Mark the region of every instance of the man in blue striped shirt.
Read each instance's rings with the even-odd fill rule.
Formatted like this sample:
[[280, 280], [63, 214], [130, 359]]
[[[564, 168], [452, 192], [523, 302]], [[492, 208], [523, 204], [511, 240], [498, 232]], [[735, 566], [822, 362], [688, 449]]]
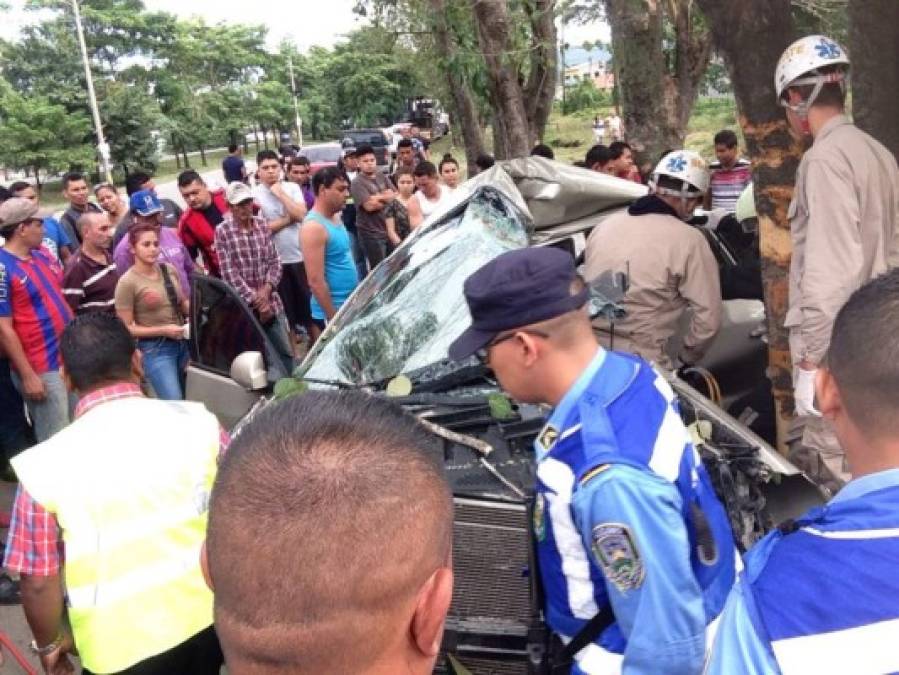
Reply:
[[558, 638], [554, 665], [571, 663], [571, 673], [699, 675], [704, 664], [707, 627], [717, 618], [734, 580], [736, 560], [730, 524], [680, 417], [672, 388], [650, 364], [636, 357], [603, 350], [594, 337], [586, 307], [589, 294], [568, 253], [552, 247], [514, 250], [498, 256], [467, 279], [464, 288], [473, 323], [450, 347], [450, 356], [457, 361], [476, 353], [493, 371], [503, 388], [520, 402], [551, 404], [555, 408], [536, 441], [537, 481], [533, 521], [547, 621]]
[[708, 671], [713, 675], [891, 673], [899, 671], [899, 500], [899, 346], [895, 337], [899, 329], [899, 269], [894, 269], [857, 290], [836, 317], [826, 364], [816, 376], [817, 405], [822, 415], [832, 423], [854, 477], [825, 507], [815, 508], [797, 521], [783, 524], [755, 546], [746, 556], [746, 568], [725, 607]]

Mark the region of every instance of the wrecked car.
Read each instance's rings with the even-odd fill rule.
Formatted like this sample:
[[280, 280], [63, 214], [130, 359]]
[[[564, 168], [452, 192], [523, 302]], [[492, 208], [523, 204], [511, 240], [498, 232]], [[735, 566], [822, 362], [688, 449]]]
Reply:
[[[444, 467], [455, 497], [454, 596], [446, 626], [440, 672], [497, 673], [548, 673], [548, 632], [542, 620], [541, 591], [533, 560], [529, 512], [535, 477], [532, 444], [550, 409], [509, 400], [500, 390], [489, 369], [474, 359], [456, 363], [447, 359], [447, 347], [471, 322], [461, 287], [466, 277], [503, 251], [525, 246], [557, 246], [579, 258], [590, 230], [646, 191], [642, 186], [535, 157], [504, 162], [465, 184], [455, 203], [423, 225], [365, 279], [330, 324], [292, 377], [278, 370], [278, 362], [252, 314], [226, 286], [215, 280], [195, 280], [191, 320], [194, 357], [188, 379], [188, 398], [198, 396], [224, 420], [250, 409], [234, 429], [235, 434], [269, 401], [319, 387], [363, 388], [377, 396], [387, 396], [418, 417], [434, 435], [433, 451]], [[678, 396], [681, 413], [729, 515], [739, 547], [744, 550], [777, 523], [823, 501], [814, 485], [765, 441], [698, 390], [671, 374], [669, 379]], [[746, 374], [764, 377], [764, 344], [750, 337], [751, 327], [759, 322], [759, 307], [740, 305], [727, 308], [727, 325], [703, 365], [720, 404], [737, 400], [756, 384]], [[591, 284], [591, 312], [613, 320], [622, 311], [619, 305], [626, 281], [610, 276], [587, 282]]]

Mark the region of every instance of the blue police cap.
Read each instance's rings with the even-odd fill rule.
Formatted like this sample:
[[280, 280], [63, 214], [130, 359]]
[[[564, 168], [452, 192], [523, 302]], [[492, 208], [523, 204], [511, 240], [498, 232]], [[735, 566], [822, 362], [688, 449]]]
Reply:
[[129, 207], [132, 211], [142, 216], [148, 216], [153, 214], [163, 212], [163, 207], [160, 201], [153, 191], [149, 190], [141, 190], [131, 195]]
[[575, 295], [571, 295], [571, 286], [577, 274], [574, 261], [570, 254], [560, 249], [547, 247], [517, 249], [502, 254], [483, 266], [465, 281], [464, 292], [473, 323], [448, 348], [450, 358], [458, 361], [466, 358], [487, 345], [501, 332], [548, 320], [582, 307], [588, 299], [588, 292], [586, 288]]

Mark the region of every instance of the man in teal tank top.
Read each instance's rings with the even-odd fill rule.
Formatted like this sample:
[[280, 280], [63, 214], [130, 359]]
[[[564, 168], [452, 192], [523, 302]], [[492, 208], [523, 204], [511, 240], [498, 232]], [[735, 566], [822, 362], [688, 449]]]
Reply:
[[356, 287], [359, 280], [351, 248], [349, 234], [339, 218], [345, 203], [348, 192], [348, 183], [344, 174], [336, 167], [328, 167], [316, 173], [312, 181], [315, 201], [301, 228], [301, 243], [310, 289], [312, 294], [311, 307], [312, 317], [319, 329], [323, 329], [326, 323], [331, 320]]

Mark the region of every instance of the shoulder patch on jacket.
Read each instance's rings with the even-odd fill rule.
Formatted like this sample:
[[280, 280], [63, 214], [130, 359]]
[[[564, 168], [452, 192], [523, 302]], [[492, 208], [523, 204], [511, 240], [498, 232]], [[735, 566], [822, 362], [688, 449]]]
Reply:
[[644, 565], [630, 529], [622, 523], [604, 523], [594, 527], [592, 533], [592, 550], [595, 560], [606, 578], [622, 592], [638, 588], [643, 582], [645, 575]]

